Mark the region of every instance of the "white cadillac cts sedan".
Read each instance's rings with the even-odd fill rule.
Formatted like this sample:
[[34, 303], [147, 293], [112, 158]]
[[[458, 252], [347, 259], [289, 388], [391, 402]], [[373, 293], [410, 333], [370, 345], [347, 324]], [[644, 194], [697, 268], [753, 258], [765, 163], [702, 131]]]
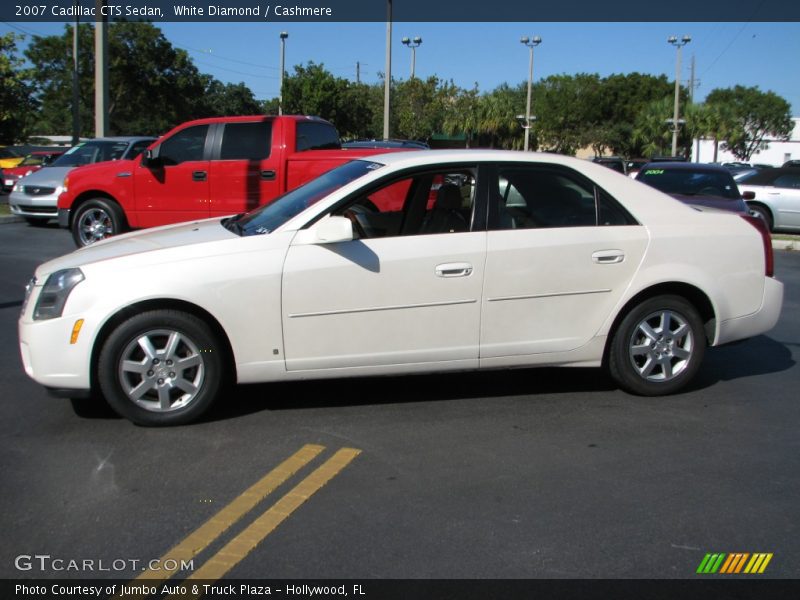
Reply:
[[687, 385], [699, 367], [706, 348], [764, 333], [775, 325], [782, 305], [783, 285], [773, 278], [770, 238], [756, 220], [727, 212], [701, 212], [598, 164], [558, 155], [470, 150], [393, 153], [348, 163], [250, 213], [132, 233], [92, 245], [40, 266], [31, 282], [19, 324], [21, 354], [27, 374], [58, 395], [103, 397], [118, 413], [141, 425], [183, 424], [197, 419], [218, 399], [227, 380], [243, 383], [541, 365], [604, 366], [623, 389], [638, 395], [670, 394]]

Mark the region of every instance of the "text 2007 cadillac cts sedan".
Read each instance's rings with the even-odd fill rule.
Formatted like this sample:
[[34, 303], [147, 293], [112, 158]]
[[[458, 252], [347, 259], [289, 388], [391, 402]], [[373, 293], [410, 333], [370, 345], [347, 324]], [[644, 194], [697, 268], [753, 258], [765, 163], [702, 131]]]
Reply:
[[40, 266], [31, 282], [19, 326], [21, 352], [26, 373], [56, 393], [74, 398], [98, 391], [117, 412], [140, 425], [169, 425], [194, 421], [218, 399], [225, 379], [242, 383], [540, 365], [605, 366], [623, 389], [639, 395], [669, 394], [687, 385], [700, 366], [705, 348], [761, 334], [777, 323], [784, 289], [773, 277], [770, 239], [757, 220], [731, 213], [701, 212], [600, 165], [556, 155], [491, 151], [425, 151], [381, 155], [348, 163], [254, 211], [236, 216], [176, 225], [124, 235], [87, 247]]

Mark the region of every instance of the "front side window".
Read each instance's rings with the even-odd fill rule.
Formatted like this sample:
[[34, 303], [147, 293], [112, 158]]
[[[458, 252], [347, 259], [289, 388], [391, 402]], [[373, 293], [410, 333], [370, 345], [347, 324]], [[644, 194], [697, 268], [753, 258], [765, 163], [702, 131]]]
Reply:
[[198, 125], [183, 129], [161, 143], [158, 150], [158, 156], [165, 166], [176, 165], [184, 162], [195, 161], [201, 161], [204, 157], [204, 151], [209, 125]]
[[471, 231], [471, 222], [477, 194], [477, 170], [471, 167], [427, 170], [393, 180], [356, 196], [335, 210], [334, 214], [348, 217], [353, 223], [356, 237], [360, 239], [398, 236], [448, 234]]
[[242, 122], [225, 124], [220, 152], [220, 160], [241, 160], [260, 161], [269, 157], [271, 149], [272, 125], [271, 121], [260, 121], [258, 122]]
[[128, 152], [127, 159], [132, 160], [139, 156], [152, 142], [154, 140], [141, 140], [143, 141], [138, 141], [133, 144], [132, 145]]
[[792, 174], [783, 175], [775, 179], [774, 184], [775, 187], [793, 189], [800, 189], [800, 174], [796, 175]]

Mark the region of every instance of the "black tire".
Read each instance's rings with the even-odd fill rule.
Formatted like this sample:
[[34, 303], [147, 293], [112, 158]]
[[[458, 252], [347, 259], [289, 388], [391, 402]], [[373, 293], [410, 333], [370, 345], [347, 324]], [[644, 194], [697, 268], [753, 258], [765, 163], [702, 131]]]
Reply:
[[155, 310], [138, 314], [121, 323], [105, 341], [100, 353], [97, 368], [97, 377], [102, 393], [114, 411], [138, 425], [151, 426], [181, 425], [195, 421], [209, 409], [219, 394], [224, 374], [223, 363], [224, 350], [209, 326], [193, 315], [175, 310]]
[[47, 225], [50, 219], [49, 218], [33, 217], [24, 217], [25, 221], [31, 226], [38, 227], [42, 227]]
[[125, 219], [121, 209], [115, 202], [104, 198], [93, 198], [79, 205], [71, 224], [71, 230], [74, 242], [80, 248], [122, 232], [126, 229]]
[[748, 207], [751, 211], [761, 218], [765, 223], [767, 227], [768, 231], [772, 232], [774, 227], [774, 222], [773, 217], [770, 210], [764, 206], [759, 204], [749, 204]]
[[608, 368], [611, 375], [621, 388], [631, 393], [644, 396], [656, 396], [674, 393], [684, 387], [695, 375], [702, 361], [707, 343], [703, 323], [695, 307], [681, 296], [664, 295], [647, 299], [631, 309], [619, 325], [612, 338], [608, 358]]

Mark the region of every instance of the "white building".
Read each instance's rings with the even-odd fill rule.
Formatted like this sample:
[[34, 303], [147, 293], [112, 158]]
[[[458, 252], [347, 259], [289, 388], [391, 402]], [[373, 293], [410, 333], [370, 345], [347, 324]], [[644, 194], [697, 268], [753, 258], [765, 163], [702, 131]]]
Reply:
[[[750, 163], [767, 164], [774, 166], [780, 166], [788, 160], [800, 160], [800, 117], [793, 118], [794, 128], [788, 141], [765, 140], [769, 143], [767, 148], [755, 153], [750, 159]], [[695, 139], [694, 144], [692, 161], [708, 163], [714, 161], [714, 139]], [[720, 141], [716, 162], [734, 162], [739, 160], [729, 152], [722, 150], [722, 143]]]

